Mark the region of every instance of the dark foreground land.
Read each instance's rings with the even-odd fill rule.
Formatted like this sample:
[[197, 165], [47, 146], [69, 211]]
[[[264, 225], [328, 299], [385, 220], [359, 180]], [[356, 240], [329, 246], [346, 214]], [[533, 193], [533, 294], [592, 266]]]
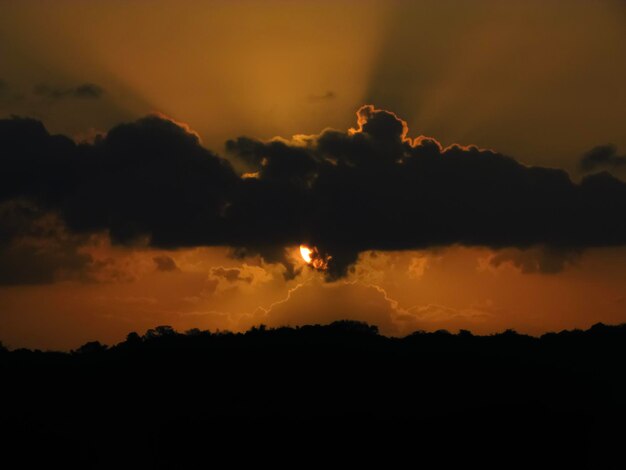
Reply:
[[180, 335], [167, 326], [148, 331], [143, 337], [131, 333], [126, 341], [110, 348], [91, 342], [71, 354], [22, 350], [0, 352], [0, 421], [3, 433], [0, 449], [0, 468], [225, 468], [286, 464], [292, 468], [315, 467], [332, 468], [461, 468], [493, 466], [501, 468], [626, 468], [626, 326], [597, 325], [586, 331], [571, 331], [534, 338], [512, 332], [480, 337], [468, 333], [416, 333], [400, 340], [378, 335], [376, 328], [353, 322], [338, 322], [330, 325], [268, 330], [261, 328], [240, 334], [193, 331]]

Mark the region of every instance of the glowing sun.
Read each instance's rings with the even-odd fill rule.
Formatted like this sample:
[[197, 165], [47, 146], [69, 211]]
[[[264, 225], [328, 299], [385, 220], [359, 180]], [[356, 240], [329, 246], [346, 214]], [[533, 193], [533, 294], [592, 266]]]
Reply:
[[312, 258], [311, 256], [313, 252], [310, 248], [304, 245], [300, 245], [300, 253], [304, 261], [308, 264], [312, 263]]

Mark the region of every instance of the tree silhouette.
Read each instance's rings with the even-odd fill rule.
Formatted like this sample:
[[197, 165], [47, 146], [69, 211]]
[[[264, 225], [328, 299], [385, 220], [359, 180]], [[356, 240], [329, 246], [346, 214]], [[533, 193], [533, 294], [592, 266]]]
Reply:
[[[376, 464], [391, 469], [410, 462], [427, 467], [426, 460], [436, 459], [431, 468], [510, 461], [528, 468], [623, 468], [621, 450], [624, 439], [626, 377], [621, 372], [626, 365], [626, 326], [595, 325], [587, 331], [577, 330], [546, 334], [538, 338], [509, 331], [483, 337], [462, 329], [457, 333], [419, 331], [400, 339], [381, 336], [375, 326], [349, 320], [323, 325], [272, 328], [261, 325], [245, 333], [192, 330], [182, 334], [163, 324], [140, 334], [131, 331], [123, 342], [109, 347], [94, 340], [69, 353], [0, 349], [0, 375], [3, 380], [0, 415], [11, 438], [0, 442], [4, 462], [16, 457], [23, 468], [36, 468], [59, 464], [64, 468], [198, 468], [217, 464], [214, 455], [229, 456], [234, 467], [246, 455], [257, 465], [287, 459], [292, 466], [303, 458], [360, 466]], [[288, 458], [290, 451], [298, 455], [296, 460]], [[497, 460], [500, 452], [509, 460]]]

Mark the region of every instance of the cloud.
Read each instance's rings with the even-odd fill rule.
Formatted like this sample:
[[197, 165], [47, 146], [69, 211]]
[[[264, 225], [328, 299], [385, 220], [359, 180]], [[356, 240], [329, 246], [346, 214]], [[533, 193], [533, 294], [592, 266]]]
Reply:
[[267, 308], [260, 308], [251, 315], [244, 315], [239, 318], [237, 328], [244, 331], [259, 324], [275, 327], [286, 326], [298, 326], [314, 324], [327, 324], [340, 320], [349, 320], [365, 322], [378, 327], [383, 335], [402, 336], [418, 330], [434, 331], [440, 329], [458, 330], [464, 328], [479, 329], [488, 322], [496, 320], [499, 312], [488, 304], [482, 305], [474, 305], [460, 309], [438, 304], [417, 305], [407, 309], [401, 307], [397, 301], [390, 297], [384, 289], [376, 285], [357, 282], [340, 281], [331, 283], [325, 283], [318, 280], [311, 280], [291, 288], [286, 298], [273, 304]]
[[[362, 252], [419, 249], [455, 245], [527, 249], [542, 246], [551, 253], [576, 253], [588, 247], [626, 245], [626, 224], [620, 215], [626, 211], [626, 184], [606, 173], [589, 175], [576, 184], [563, 170], [526, 166], [505, 155], [472, 146], [453, 145], [445, 148], [432, 137], [411, 137], [406, 123], [393, 113], [367, 105], [358, 110], [356, 127], [345, 131], [328, 129], [317, 135], [263, 141], [243, 136], [226, 143], [228, 157], [241, 160], [256, 177], [246, 179], [236, 172], [229, 161], [204, 148], [197, 135], [186, 127], [163, 116], [150, 116], [115, 127], [92, 143], [77, 144], [65, 136], [49, 134], [41, 122], [26, 118], [0, 119], [0, 202], [23, 199], [43, 210], [57, 214], [72, 234], [108, 232], [113, 243], [131, 245], [140, 241], [165, 249], [198, 246], [230, 246], [238, 256], [261, 255], [266, 262], [283, 263], [286, 277], [295, 278], [299, 269], [285, 249], [304, 243], [317, 248], [322, 256], [331, 256], [326, 274], [329, 280], [345, 276]], [[538, 269], [557, 269], [560, 265], [543, 263]]]
[[86, 99], [96, 99], [100, 98], [105, 94], [105, 90], [97, 84], [89, 83], [85, 83], [71, 87], [55, 87], [47, 85], [39, 85], [34, 88], [33, 92], [36, 95], [51, 99], [63, 99], [67, 98]]
[[609, 144], [595, 147], [583, 155], [581, 159], [580, 165], [582, 172], [591, 172], [600, 169], [612, 169], [614, 170], [626, 166], [626, 155], [622, 156], [618, 155], [616, 146]]
[[53, 282], [57, 280], [76, 279], [86, 280], [93, 265], [93, 258], [88, 254], [81, 251], [81, 246], [86, 242], [85, 238], [67, 233], [62, 224], [54, 215], [43, 212], [30, 204], [20, 201], [0, 202], [0, 285], [41, 284]]
[[418, 279], [422, 278], [425, 272], [429, 268], [430, 257], [423, 255], [419, 256], [412, 257], [408, 269], [408, 273], [409, 277], [413, 278]]
[[[253, 240], [245, 247], [238, 247], [231, 251], [231, 257], [238, 259], [242, 259], [258, 255], [267, 263], [281, 264], [284, 268], [283, 276], [285, 280], [293, 280], [301, 272], [302, 268], [297, 266], [290, 255], [290, 250], [280, 245], [258, 245]], [[261, 243], [265, 240], [259, 240]]]
[[272, 281], [274, 278], [271, 272], [260, 266], [253, 266], [245, 263], [237, 267], [230, 267], [228, 268], [221, 266], [211, 268], [209, 276], [207, 281], [212, 292], [232, 291], [236, 290], [239, 294], [255, 292], [255, 288], [262, 284]]
[[112, 247], [106, 234], [75, 233], [69, 230], [59, 215], [36, 206], [28, 201], [18, 199], [0, 202], [0, 285], [34, 285], [47, 284], [62, 281], [75, 281], [83, 283], [94, 283], [127, 282], [135, 280], [143, 274], [154, 270], [150, 262], [160, 263], [161, 270], [169, 269], [174, 262], [168, 255], [159, 255], [152, 257], [141, 250], [119, 250]]
[[248, 283], [251, 283], [253, 279], [253, 275], [242, 276], [242, 269], [236, 268], [230, 268], [218, 267], [211, 270], [211, 276], [222, 278], [229, 282], [233, 282], [240, 281]]
[[489, 264], [494, 267], [497, 268], [504, 264], [509, 263], [521, 270], [522, 274], [535, 273], [552, 274], [560, 272], [568, 266], [576, 263], [580, 256], [580, 252], [572, 249], [563, 250], [551, 247], [540, 246], [522, 250], [513, 248], [510, 248], [497, 251], [494, 255], [489, 258]]
[[396, 302], [388, 298], [383, 290], [377, 287], [356, 283], [341, 282], [328, 284], [317, 281], [309, 281], [290, 290], [287, 298], [272, 305], [267, 309], [261, 309], [249, 318], [243, 318], [240, 327], [244, 330], [254, 325], [263, 324], [270, 326], [296, 326], [310, 324], [326, 324], [341, 320], [350, 320], [363, 321], [369, 324], [378, 326], [381, 332], [388, 335], [396, 335], [400, 333], [395, 317], [401, 312]]
[[159, 255], [152, 258], [156, 266], [157, 271], [168, 272], [177, 271], [178, 267], [174, 259], [169, 256], [165, 255]]
[[[364, 105], [357, 113], [357, 127], [346, 132], [327, 130], [316, 136], [287, 142], [279, 140], [264, 142], [251, 139], [229, 141], [228, 150], [258, 164], [259, 178], [253, 182], [257, 191], [265, 185], [288, 196], [288, 204], [296, 205], [292, 216], [298, 221], [283, 232], [299, 229], [299, 238], [332, 255], [329, 277], [343, 277], [362, 251], [417, 249], [456, 244], [472, 246], [528, 248], [537, 245], [577, 250], [584, 247], [623, 244], [626, 240], [626, 227], [615, 214], [626, 207], [626, 185], [607, 174], [592, 175], [575, 184], [564, 170], [527, 166], [494, 151], [456, 145], [445, 148], [434, 139], [421, 136], [410, 138], [407, 124], [391, 112]], [[258, 223], [263, 224], [267, 214], [251, 208], [246, 212], [258, 214]]]

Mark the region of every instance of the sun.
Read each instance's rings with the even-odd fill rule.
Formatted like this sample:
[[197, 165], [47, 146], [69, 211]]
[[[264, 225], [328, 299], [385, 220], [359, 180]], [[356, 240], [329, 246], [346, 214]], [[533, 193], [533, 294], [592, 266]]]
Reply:
[[304, 245], [300, 245], [300, 253], [304, 261], [308, 264], [312, 263], [312, 258], [311, 256], [313, 252], [310, 248]]

